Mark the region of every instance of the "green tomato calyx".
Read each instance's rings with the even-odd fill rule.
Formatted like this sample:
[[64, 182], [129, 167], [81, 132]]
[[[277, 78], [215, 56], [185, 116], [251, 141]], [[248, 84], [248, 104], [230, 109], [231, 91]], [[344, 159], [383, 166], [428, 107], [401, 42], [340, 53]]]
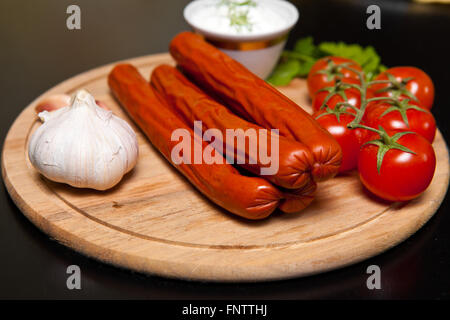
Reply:
[[409, 123], [407, 115], [407, 110], [412, 109], [423, 112], [427, 111], [415, 105], [408, 103], [412, 100], [408, 99], [400, 100], [393, 99], [392, 99], [385, 101], [392, 106], [383, 112], [380, 117], [382, 117], [389, 113], [394, 111], [398, 111], [401, 115], [402, 119], [409, 129]]
[[414, 79], [413, 77], [404, 78], [399, 82], [391, 73], [386, 73], [388, 80], [373, 81], [369, 84], [386, 83], [389, 85], [384, 88], [380, 89], [375, 92], [377, 94], [387, 92], [391, 93], [393, 98], [398, 99], [402, 95], [406, 96], [412, 100], [418, 102], [418, 100], [406, 87], [408, 82]]
[[377, 168], [378, 174], [381, 174], [381, 168], [385, 154], [391, 149], [395, 149], [416, 155], [417, 154], [405, 146], [397, 142], [401, 137], [407, 134], [416, 134], [410, 131], [405, 131], [396, 133], [391, 136], [389, 136], [385, 129], [380, 125], [378, 130], [373, 128], [362, 125], [358, 125], [355, 127], [363, 128], [377, 133], [380, 137], [379, 139], [375, 139], [367, 142], [362, 145], [361, 148], [365, 146], [370, 144], [378, 146], [377, 159]]

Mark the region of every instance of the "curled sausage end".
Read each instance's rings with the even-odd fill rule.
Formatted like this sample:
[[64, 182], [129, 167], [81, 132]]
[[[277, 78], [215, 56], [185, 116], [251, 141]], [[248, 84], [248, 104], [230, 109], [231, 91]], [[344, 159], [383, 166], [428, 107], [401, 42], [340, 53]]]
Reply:
[[342, 151], [340, 147], [337, 142], [332, 145], [328, 147], [321, 146], [313, 151], [316, 156], [316, 162], [313, 164], [311, 173], [314, 181], [319, 182], [324, 181], [330, 179], [334, 177], [338, 174], [342, 161]]
[[287, 213], [297, 213], [309, 206], [314, 199], [315, 193], [317, 189], [317, 184], [311, 180], [305, 187], [300, 189], [294, 190], [285, 191], [283, 194], [284, 200], [280, 203], [279, 208], [282, 212]]
[[251, 199], [249, 203], [247, 203], [246, 208], [246, 213], [244, 217], [248, 219], [255, 220], [263, 219], [269, 216], [278, 206], [283, 196], [281, 192], [276, 188], [268, 182], [262, 179], [256, 178], [252, 178], [254, 179], [261, 180], [259, 186], [253, 190], [254, 195], [245, 199], [244, 201]]

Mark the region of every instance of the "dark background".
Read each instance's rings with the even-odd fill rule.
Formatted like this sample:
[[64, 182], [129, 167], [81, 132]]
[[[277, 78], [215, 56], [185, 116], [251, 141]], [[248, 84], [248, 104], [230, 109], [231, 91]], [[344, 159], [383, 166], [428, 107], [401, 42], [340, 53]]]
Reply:
[[[257, 284], [216, 284], [181, 281], [141, 275], [102, 264], [82, 256], [49, 239], [28, 221], [12, 202], [3, 185], [0, 189], [0, 298], [77, 298], [218, 299], [405, 299], [417, 298], [450, 299], [450, 218], [448, 214], [450, 202], [447, 197], [437, 213], [423, 228], [403, 243], [383, 254], [353, 266], [320, 275], [299, 279]], [[166, 51], [171, 38], [180, 31], [189, 29], [182, 18], [182, 9], [189, 1], [175, 0], [71, 0], [0, 0], [0, 141], [3, 141], [10, 126], [22, 109], [44, 91], [64, 80], [86, 70], [122, 59]], [[448, 142], [450, 98], [449, 92], [450, 76], [449, 67], [450, 5], [424, 5], [402, 1], [375, 1], [349, 0], [333, 1], [303, 0], [294, 2], [300, 10], [300, 20], [290, 36], [289, 48], [297, 37], [311, 34], [318, 41], [336, 41], [340, 40], [375, 46], [386, 66], [413, 65], [421, 68], [431, 76], [436, 86], [436, 98], [433, 111], [440, 129]], [[66, 287], [66, 267], [72, 264], [80, 265], [82, 273], [82, 290], [69, 291]], [[71, 4], [78, 4], [81, 8], [82, 30], [70, 31], [66, 28], [66, 7]], [[366, 287], [366, 267], [372, 264], [380, 265], [382, 275], [382, 289], [370, 291]], [[378, 4], [381, 8], [381, 30], [368, 30], [365, 25], [367, 16], [366, 9], [369, 4]]]

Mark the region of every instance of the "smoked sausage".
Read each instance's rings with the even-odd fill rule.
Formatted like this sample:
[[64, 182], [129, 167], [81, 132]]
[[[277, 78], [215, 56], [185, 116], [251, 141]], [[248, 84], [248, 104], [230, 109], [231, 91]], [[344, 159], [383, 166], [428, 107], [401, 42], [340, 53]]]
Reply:
[[204, 41], [202, 37], [190, 32], [182, 32], [171, 41], [170, 52], [178, 65], [188, 76], [192, 80], [209, 94], [216, 97], [235, 113], [249, 121], [268, 129], [278, 129], [280, 135], [300, 142], [308, 147], [314, 158], [312, 173], [314, 180], [319, 181], [329, 179], [337, 174], [342, 158], [342, 152], [338, 142], [307, 113], [300, 107], [267, 83], [252, 73], [239, 63], [218, 49]]
[[[214, 136], [220, 146], [220, 152], [234, 163], [257, 175], [261, 174], [261, 169], [271, 167], [272, 173], [262, 175], [262, 177], [279, 186], [290, 189], [300, 189], [310, 183], [311, 177], [310, 172], [314, 163], [313, 158], [308, 148], [300, 143], [272, 133], [266, 129], [245, 120], [232, 113], [225, 107], [211, 98], [193, 84], [177, 69], [168, 65], [160, 65], [152, 72], [151, 83], [159, 94], [164, 97], [175, 113], [179, 114], [187, 124], [193, 127], [196, 122], [201, 121], [203, 133], [213, 130], [219, 130], [219, 134]], [[260, 154], [266, 155], [271, 158], [261, 160]], [[239, 145], [235, 140], [249, 142]], [[272, 144], [277, 143], [278, 147], [272, 149]], [[254, 146], [249, 145], [253, 142]]]
[[113, 93], [128, 113], [149, 139], [156, 149], [202, 193], [212, 201], [227, 210], [237, 215], [250, 219], [262, 219], [271, 214], [277, 207], [283, 196], [280, 191], [263, 178], [243, 176], [236, 168], [224, 161], [223, 164], [195, 164], [189, 156], [185, 154], [181, 155], [185, 161], [177, 164], [172, 160], [172, 150], [179, 141], [172, 141], [172, 133], [177, 129], [183, 129], [191, 135], [191, 150], [199, 146], [203, 152], [207, 145], [194, 135], [193, 131], [174, 113], [168, 107], [136, 69], [130, 64], [119, 64], [113, 68], [108, 77], [108, 84]]
[[[171, 67], [160, 66], [155, 69], [152, 74], [153, 81], [155, 85], [160, 91], [160, 97], [165, 98], [168, 106], [172, 106], [172, 111], [177, 114], [181, 115], [187, 125], [192, 126], [194, 120], [185, 117], [195, 114], [199, 114], [201, 119], [209, 119], [214, 118], [215, 121], [209, 123], [210, 127], [214, 128], [215, 126], [223, 128], [228, 125], [234, 128], [239, 128], [235, 123], [243, 124], [243, 127], [252, 126], [247, 121], [245, 126], [241, 119], [235, 116], [232, 119], [229, 112], [218, 114], [224, 118], [228, 117], [228, 121], [224, 123], [219, 117], [212, 117], [213, 113], [218, 109], [222, 111], [224, 107], [215, 103], [208, 97], [192, 84], [189, 85], [189, 81], [173, 68]], [[305, 180], [301, 188], [295, 189], [287, 189], [281, 188], [279, 189], [282, 194], [282, 199], [279, 205], [279, 209], [286, 213], [298, 213], [306, 207], [312, 202], [317, 186], [314, 180], [310, 178]], [[176, 90], [163, 90], [163, 86], [157, 85], [162, 83], [169, 84], [178, 84], [170, 88]], [[181, 87], [177, 79], [173, 77], [175, 74], [183, 77], [178, 79], [185, 79], [184, 83]], [[180, 97], [178, 108], [174, 106], [173, 97]], [[183, 106], [184, 102], [190, 102], [189, 106]], [[166, 82], [167, 79], [171, 79], [176, 82]], [[207, 100], [208, 105], [203, 104], [204, 100]], [[210, 104], [217, 108], [210, 109]], [[284, 145], [278, 149], [282, 150], [285, 146]], [[161, 83], [158, 79], [165, 79]], [[206, 108], [204, 113], [200, 110]], [[198, 92], [192, 92], [194, 88]], [[288, 149], [293, 147], [286, 146]], [[188, 96], [195, 99], [189, 99]], [[188, 110], [192, 108], [197, 110]], [[260, 128], [256, 126], [252, 128]], [[209, 115], [205, 117], [202, 116]]]

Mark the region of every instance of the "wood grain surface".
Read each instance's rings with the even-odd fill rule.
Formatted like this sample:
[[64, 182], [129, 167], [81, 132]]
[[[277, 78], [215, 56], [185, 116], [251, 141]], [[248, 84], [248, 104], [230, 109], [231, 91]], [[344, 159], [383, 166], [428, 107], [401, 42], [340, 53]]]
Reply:
[[[124, 177], [120, 184], [107, 192], [79, 189], [49, 181], [37, 173], [30, 164], [26, 153], [29, 137], [40, 124], [34, 109], [36, 102], [46, 96], [57, 93], [72, 93], [81, 87], [89, 90], [96, 98], [108, 104], [115, 114], [131, 122], [109, 91], [106, 78], [114, 63], [76, 76], [49, 90], [24, 109], [12, 126], [5, 140], [2, 158], [2, 172], [5, 184], [13, 200], [29, 220], [51, 237], [74, 250], [103, 262], [145, 273], [192, 280], [221, 281], [263, 281], [298, 277], [331, 270], [361, 261], [391, 248], [417, 231], [437, 210], [445, 195], [449, 180], [449, 165], [448, 150], [442, 136], [438, 131], [434, 145], [437, 157], [437, 168], [432, 184], [422, 196], [407, 203], [387, 203], [373, 197], [364, 190], [355, 172], [321, 183], [314, 203], [299, 214], [288, 215], [277, 212], [263, 221], [249, 221], [233, 216], [204, 198], [154, 149], [137, 127], [133, 125], [138, 135], [140, 154], [136, 168]], [[137, 58], [127, 61], [138, 67], [147, 79], [153, 67], [163, 63], [174, 64], [168, 53]], [[279, 89], [310, 112], [305, 81], [296, 79], [287, 87]]]

